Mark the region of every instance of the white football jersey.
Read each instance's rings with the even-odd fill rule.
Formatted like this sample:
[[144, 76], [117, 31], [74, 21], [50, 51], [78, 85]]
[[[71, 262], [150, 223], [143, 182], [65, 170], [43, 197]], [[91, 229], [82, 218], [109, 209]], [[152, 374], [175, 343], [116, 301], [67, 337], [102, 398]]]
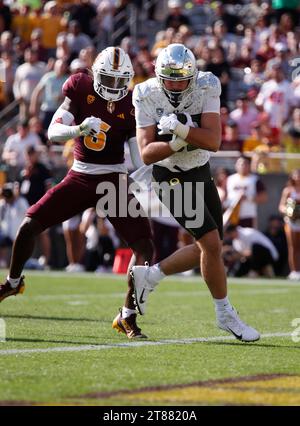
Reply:
[[[220, 102], [221, 86], [218, 78], [210, 72], [203, 72], [199, 71], [197, 77], [194, 89], [191, 94], [185, 96], [180, 104], [176, 108], [171, 104], [168, 98], [159, 84], [156, 78], [152, 78], [142, 83], [136, 85], [133, 92], [133, 103], [135, 107], [135, 111], [137, 127], [140, 128], [157, 125], [163, 115], [176, 114], [185, 112], [191, 115], [195, 127], [199, 126], [201, 118], [201, 114], [211, 112], [216, 113], [220, 113]], [[210, 157], [210, 152], [206, 150], [197, 148], [191, 145], [187, 145], [182, 151], [176, 152], [169, 157], [156, 163], [156, 164], [167, 168], [172, 171], [179, 171], [173, 166], [176, 166], [185, 171], [206, 164]]]

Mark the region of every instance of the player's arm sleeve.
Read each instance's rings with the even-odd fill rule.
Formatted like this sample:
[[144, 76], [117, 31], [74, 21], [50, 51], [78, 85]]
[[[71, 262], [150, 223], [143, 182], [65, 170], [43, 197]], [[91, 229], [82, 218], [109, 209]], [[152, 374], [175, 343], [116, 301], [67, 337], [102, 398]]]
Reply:
[[130, 154], [133, 166], [137, 169], [143, 166], [144, 164], [141, 159], [141, 158], [137, 142], [136, 137], [131, 137], [130, 139], [129, 137], [128, 143]]
[[48, 137], [51, 142], [64, 142], [70, 139], [78, 137], [80, 134], [80, 130], [79, 126], [74, 126], [70, 125], [74, 122], [74, 115], [70, 112], [65, 109], [64, 110], [63, 103], [57, 110], [54, 115], [48, 129]]
[[147, 127], [152, 125], [156, 125], [156, 122], [154, 118], [147, 112], [145, 104], [145, 100], [141, 94], [141, 92], [138, 84], [134, 89], [133, 94], [133, 104], [135, 108], [136, 127], [139, 128]]
[[80, 131], [79, 126], [72, 126], [72, 124], [75, 120], [74, 113], [76, 110], [74, 106], [77, 100], [77, 95], [80, 78], [80, 74], [76, 74], [76, 75], [69, 77], [66, 81], [63, 86], [62, 91], [65, 97], [63, 104], [59, 107], [53, 116], [50, 124], [48, 130], [48, 137], [50, 141], [55, 142], [64, 142], [70, 139], [78, 137], [80, 135]]
[[220, 114], [220, 103], [221, 87], [220, 80], [215, 76], [213, 76], [211, 84], [205, 94], [205, 96], [203, 104], [203, 108], [202, 112], [205, 113], [216, 113]]

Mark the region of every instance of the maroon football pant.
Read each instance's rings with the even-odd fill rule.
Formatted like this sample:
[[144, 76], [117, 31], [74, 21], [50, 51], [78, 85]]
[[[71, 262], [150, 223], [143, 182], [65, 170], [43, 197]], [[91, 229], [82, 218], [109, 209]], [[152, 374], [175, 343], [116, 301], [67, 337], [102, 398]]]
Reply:
[[[127, 205], [135, 196], [128, 193], [128, 182], [126, 174], [115, 173], [111, 173], [100, 175], [91, 175], [80, 173], [70, 170], [65, 178], [59, 184], [52, 188], [35, 204], [28, 209], [26, 216], [33, 218], [41, 225], [43, 230], [60, 223], [80, 213], [89, 208], [96, 206], [102, 195], [96, 193], [96, 189], [99, 184], [109, 183], [115, 189], [107, 194], [112, 197], [117, 195], [116, 208], [118, 213], [118, 197], [119, 191], [127, 190]], [[125, 217], [114, 217], [112, 215], [107, 217], [111, 222], [120, 238], [124, 240], [129, 245], [141, 239], [147, 239], [151, 238], [151, 231], [149, 222], [147, 218], [142, 216], [134, 217], [128, 215]], [[120, 187], [119, 176], [123, 182]], [[136, 201], [137, 206], [139, 206], [138, 202]]]

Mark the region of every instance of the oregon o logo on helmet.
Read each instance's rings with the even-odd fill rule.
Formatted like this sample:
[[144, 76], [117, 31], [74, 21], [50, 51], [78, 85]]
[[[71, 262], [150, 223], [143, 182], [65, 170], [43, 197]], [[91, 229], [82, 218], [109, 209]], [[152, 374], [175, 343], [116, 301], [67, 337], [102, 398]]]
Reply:
[[6, 80], [5, 65], [5, 63], [3, 59], [0, 59], [0, 83], [2, 82], [3, 84]]
[[4, 319], [0, 318], [0, 343], [6, 341], [6, 323]]
[[294, 80], [300, 75], [300, 57], [296, 57], [298, 58], [293, 58], [289, 63], [292, 67], [296, 67], [293, 71], [291, 76], [293, 81]]

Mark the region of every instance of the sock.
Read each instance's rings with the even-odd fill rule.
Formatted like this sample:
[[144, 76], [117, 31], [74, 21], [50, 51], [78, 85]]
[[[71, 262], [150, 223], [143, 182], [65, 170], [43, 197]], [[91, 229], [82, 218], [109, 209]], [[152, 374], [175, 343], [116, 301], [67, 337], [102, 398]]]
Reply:
[[232, 306], [227, 296], [225, 298], [221, 299], [214, 299], [215, 307], [216, 311], [222, 311], [227, 310], [232, 308]]
[[148, 278], [151, 283], [155, 286], [166, 276], [162, 271], [160, 267], [159, 263], [157, 263], [149, 268], [149, 273]]
[[9, 285], [13, 288], [15, 288], [19, 285], [20, 279], [20, 277], [15, 279], [14, 278], [10, 278], [10, 276], [7, 276], [7, 281], [11, 284]]
[[122, 312], [121, 314], [122, 318], [128, 318], [130, 315], [135, 314], [136, 314], [136, 310], [129, 309], [129, 308], [124, 307], [122, 308]]

